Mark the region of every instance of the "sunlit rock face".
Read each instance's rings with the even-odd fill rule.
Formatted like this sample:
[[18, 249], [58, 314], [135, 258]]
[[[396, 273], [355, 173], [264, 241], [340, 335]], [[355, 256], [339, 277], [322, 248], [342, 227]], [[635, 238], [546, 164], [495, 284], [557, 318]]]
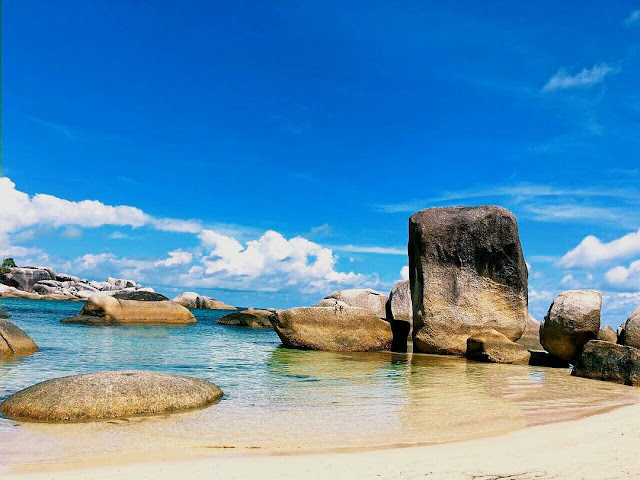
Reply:
[[493, 330], [513, 341], [520, 339], [528, 319], [528, 274], [519, 238], [516, 218], [509, 210], [495, 206], [451, 207], [426, 209], [415, 214], [409, 219], [409, 268], [413, 313], [413, 330], [414, 352], [463, 355], [466, 351], [468, 337]]

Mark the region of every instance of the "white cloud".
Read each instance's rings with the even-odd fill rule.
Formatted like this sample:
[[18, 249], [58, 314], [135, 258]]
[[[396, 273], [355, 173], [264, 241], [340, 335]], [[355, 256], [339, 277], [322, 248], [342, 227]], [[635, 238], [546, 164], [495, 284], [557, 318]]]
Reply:
[[332, 245], [331, 248], [337, 251], [349, 252], [356, 253], [368, 253], [390, 255], [402, 255], [407, 256], [408, 254], [407, 250], [405, 249], [391, 247], [369, 246], [343, 245]]
[[405, 265], [405, 266], [402, 267], [400, 271], [400, 278], [403, 280], [409, 280], [409, 267]]
[[154, 263], [155, 266], [159, 266], [172, 267], [170, 266], [189, 264], [192, 262], [193, 256], [190, 252], [187, 252], [181, 249], [179, 249], [169, 252], [169, 257], [164, 260], [159, 260]]
[[529, 301], [536, 301], [549, 300], [553, 299], [553, 295], [551, 292], [547, 291], [544, 290], [540, 291], [530, 288], [529, 291]]
[[550, 78], [543, 88], [543, 91], [551, 91], [564, 89], [586, 87], [601, 83], [608, 75], [617, 74], [620, 70], [604, 63], [594, 65], [592, 68], [584, 68], [576, 74], [572, 75], [565, 69], [560, 69], [555, 75]]
[[75, 226], [72, 225], [67, 227], [61, 232], [61, 234], [64, 238], [73, 239], [77, 239], [82, 237], [83, 233], [83, 231], [79, 228]]
[[598, 238], [592, 235], [585, 237], [575, 248], [568, 252], [559, 260], [558, 264], [562, 267], [568, 268], [590, 266], [606, 261], [622, 258], [627, 258], [633, 255], [640, 253], [640, 229], [639, 231], [630, 233], [618, 239], [608, 242], [603, 242]]
[[608, 284], [614, 287], [621, 288], [636, 289], [640, 289], [640, 260], [636, 260], [631, 263], [629, 267], [619, 266], [613, 268], [606, 272], [605, 277]]
[[640, 23], [640, 10], [635, 10], [630, 13], [630, 14], [624, 21], [625, 25], [629, 26], [634, 25], [639, 25]]

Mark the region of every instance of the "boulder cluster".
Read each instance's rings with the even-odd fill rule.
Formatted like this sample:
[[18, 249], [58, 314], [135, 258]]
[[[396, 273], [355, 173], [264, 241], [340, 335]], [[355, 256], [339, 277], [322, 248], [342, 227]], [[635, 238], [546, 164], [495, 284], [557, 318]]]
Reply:
[[51, 268], [26, 266], [28, 267], [12, 267], [5, 273], [0, 273], [0, 297], [59, 300], [85, 300], [95, 294], [100, 292], [109, 294], [121, 291], [136, 291], [141, 290], [154, 291], [150, 288], [145, 288], [131, 280], [108, 277], [104, 282], [90, 281], [75, 276], [56, 272]]

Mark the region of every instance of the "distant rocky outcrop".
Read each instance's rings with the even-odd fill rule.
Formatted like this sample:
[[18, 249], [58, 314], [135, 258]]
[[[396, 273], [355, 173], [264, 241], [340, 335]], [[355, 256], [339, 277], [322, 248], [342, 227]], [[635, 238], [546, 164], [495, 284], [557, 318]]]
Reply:
[[38, 351], [38, 346], [28, 335], [17, 326], [11, 322], [4, 319], [0, 319], [0, 355], [3, 359], [14, 356], [23, 356], [32, 354]]
[[540, 323], [536, 320], [529, 314], [527, 323], [524, 331], [522, 335], [516, 342], [524, 347], [529, 350], [542, 350], [543, 348], [540, 342], [540, 336], [539, 332], [540, 328]]
[[606, 326], [600, 329], [596, 337], [596, 340], [606, 341], [612, 343], [617, 343], [617, 335], [615, 331], [610, 326]]
[[451, 207], [426, 209], [415, 214], [409, 219], [409, 270], [414, 316], [414, 352], [464, 355], [466, 351], [468, 338], [492, 330], [502, 334], [512, 341], [518, 340], [524, 331], [528, 317], [528, 274], [522, 251], [515, 216], [504, 208], [493, 206], [475, 207]]
[[466, 355], [468, 359], [492, 363], [524, 364], [528, 364], [530, 359], [530, 352], [523, 346], [510, 340], [505, 336], [495, 331], [487, 331], [468, 338], [467, 343]]
[[331, 307], [335, 306], [337, 302], [343, 302], [344, 305], [355, 307], [363, 308], [368, 310], [375, 314], [378, 318], [386, 318], [386, 305], [388, 298], [386, 295], [371, 289], [346, 289], [338, 291], [326, 296], [314, 306], [317, 307]]
[[620, 332], [618, 339], [618, 343], [640, 349], [640, 306], [633, 311], [628, 319], [621, 325]]
[[551, 305], [547, 314], [543, 320], [540, 329], [540, 342], [546, 351], [573, 364], [580, 356], [583, 346], [589, 341], [595, 339], [599, 332], [602, 300], [602, 296], [600, 292], [592, 290], [572, 290], [560, 293]]
[[256, 328], [272, 328], [270, 320], [271, 311], [250, 308], [249, 309], [231, 313], [219, 318], [218, 323], [230, 326], [234, 326]]
[[285, 347], [292, 348], [334, 351], [373, 351], [390, 349], [392, 342], [392, 334], [390, 324], [367, 309], [347, 306], [335, 306], [331, 307], [302, 307], [276, 311], [269, 317], [275, 330]]
[[72, 275], [56, 273], [52, 268], [44, 267], [9, 267], [5, 273], [0, 274], [0, 297], [8, 297], [32, 299], [61, 300], [84, 300], [97, 293], [113, 293], [123, 291], [154, 291], [150, 288], [143, 288], [132, 280], [109, 277], [105, 282], [90, 281]]
[[62, 323], [77, 323], [95, 326], [147, 325], [185, 325], [196, 323], [196, 319], [190, 311], [178, 303], [168, 300], [147, 301], [119, 299], [106, 294], [96, 294], [88, 299], [78, 316], [62, 319]]
[[108, 371], [57, 378], [39, 383], [17, 392], [6, 399], [0, 406], [0, 410], [5, 417], [26, 421], [53, 422], [75, 422], [129, 417], [134, 416], [167, 414], [204, 407], [216, 403], [223, 395], [222, 390], [213, 383], [197, 378], [147, 371], [128, 370], [123, 371]]
[[236, 307], [228, 305], [221, 301], [205, 296], [199, 294], [195, 292], [184, 292], [174, 298], [173, 300], [187, 308], [196, 309], [207, 309], [230, 310], [236, 310]]
[[640, 350], [635, 348], [597, 340], [591, 340], [585, 345], [581, 355], [576, 362], [573, 372], [576, 376], [636, 386], [640, 386]]

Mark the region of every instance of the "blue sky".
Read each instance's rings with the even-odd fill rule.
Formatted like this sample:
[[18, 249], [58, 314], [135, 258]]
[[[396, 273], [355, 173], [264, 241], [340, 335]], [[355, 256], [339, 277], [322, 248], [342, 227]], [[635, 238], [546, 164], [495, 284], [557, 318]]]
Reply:
[[496, 204], [512, 209], [518, 217], [524, 251], [531, 268], [531, 312], [540, 319], [559, 290], [592, 287], [605, 292], [604, 322], [617, 326], [640, 302], [640, 93], [636, 87], [640, 71], [640, 3], [544, 2], [351, 3], [347, 9], [343, 2], [68, 2], [2, 1], [2, 184], [2, 254], [101, 280], [105, 275], [130, 276], [167, 294], [192, 288], [236, 304], [280, 307], [310, 303], [339, 287], [356, 285], [388, 290], [406, 264], [407, 219], [411, 213], [430, 206]]

